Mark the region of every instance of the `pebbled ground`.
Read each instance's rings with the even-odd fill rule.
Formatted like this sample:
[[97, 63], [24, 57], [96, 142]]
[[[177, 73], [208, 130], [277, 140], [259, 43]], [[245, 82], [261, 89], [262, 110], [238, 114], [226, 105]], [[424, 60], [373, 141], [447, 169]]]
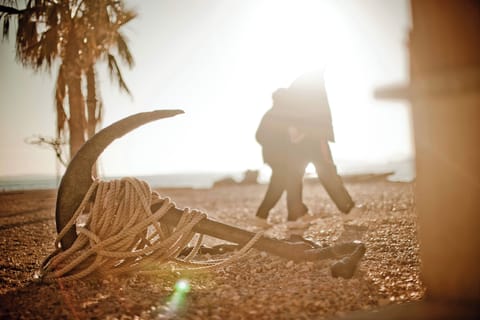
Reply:
[[[322, 246], [358, 239], [366, 243], [367, 251], [352, 279], [332, 278], [330, 271], [331, 260], [297, 263], [254, 250], [247, 257], [223, 269], [203, 274], [181, 275], [174, 273], [152, 276], [135, 276], [120, 278], [94, 278], [73, 282], [45, 284], [35, 279], [35, 274], [44, 258], [53, 250], [53, 243], [56, 235], [54, 217], [56, 190], [50, 190], [0, 193], [0, 319], [255, 319], [321, 319], [345, 315], [352, 311], [367, 310], [387, 305], [422, 300], [426, 292], [420, 278], [419, 246], [416, 234], [416, 217], [412, 183], [398, 183], [378, 181], [346, 184], [356, 202], [364, 205], [363, 209], [352, 215], [344, 215], [336, 209], [321, 186], [317, 184], [305, 184], [304, 200], [316, 218], [309, 227], [301, 232], [304, 237]], [[203, 210], [212, 218], [253, 231], [259, 231], [250, 221], [266, 190], [266, 185], [238, 186], [234, 185], [205, 189], [165, 189], [158, 192], [174, 199], [178, 207], [189, 207]], [[274, 226], [265, 232], [268, 236], [284, 239], [290, 236], [284, 222], [286, 217], [285, 202], [283, 198], [269, 216]], [[174, 297], [174, 285], [181, 276], [190, 282], [190, 291], [179, 297]], [[206, 244], [214, 244], [222, 242], [214, 239], [206, 239]]]

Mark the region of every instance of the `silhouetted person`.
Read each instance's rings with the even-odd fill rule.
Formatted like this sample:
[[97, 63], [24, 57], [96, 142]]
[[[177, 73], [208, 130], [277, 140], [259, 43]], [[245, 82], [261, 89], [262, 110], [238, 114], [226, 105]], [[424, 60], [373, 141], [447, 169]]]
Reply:
[[267, 191], [263, 200], [256, 213], [256, 218], [266, 219], [270, 211], [279, 200], [285, 190], [287, 194], [287, 201], [288, 221], [308, 221], [312, 216], [308, 214], [308, 209], [303, 202], [303, 179], [306, 167], [309, 163], [313, 163], [320, 181], [336, 205], [342, 212], [347, 213], [354, 207], [354, 203], [337, 172], [328, 143], [334, 141], [334, 137], [331, 114], [323, 79], [323, 73], [311, 73], [303, 76], [294, 81], [288, 89], [278, 89], [273, 96], [273, 106], [263, 117], [256, 133], [256, 139], [262, 146], [263, 160], [272, 168], [272, 173]]
[[[303, 174], [300, 178], [297, 174], [292, 174], [292, 171], [298, 172], [305, 168], [300, 167], [304, 163], [298, 163], [296, 170], [292, 170], [293, 163], [288, 153], [291, 148], [293, 143], [288, 129], [291, 124], [293, 112], [292, 112], [287, 89], [279, 89], [273, 93], [273, 107], [265, 113], [260, 123], [256, 133], [256, 139], [262, 147], [262, 153], [264, 162], [270, 166], [272, 172], [269, 184], [265, 196], [256, 213], [256, 218], [264, 219], [265, 225], [270, 210], [274, 207], [281, 197], [283, 192], [287, 190], [289, 185], [298, 185], [298, 182], [290, 182], [291, 178], [303, 179]], [[290, 218], [290, 211], [305, 214], [308, 209], [298, 197], [298, 190], [295, 190], [295, 197], [291, 199], [291, 195], [287, 192], [287, 206]], [[256, 222], [261, 225], [263, 220]]]
[[[302, 202], [303, 178], [306, 166], [310, 163], [314, 165], [319, 179], [325, 189], [340, 211], [347, 213], [355, 206], [338, 173], [330, 151], [329, 142], [334, 142], [334, 135], [331, 114], [322, 73], [316, 72], [304, 75], [294, 81], [288, 90], [289, 102], [296, 111], [295, 115], [291, 119], [290, 125], [301, 137], [297, 143], [293, 143], [289, 151], [290, 155], [291, 166], [289, 183], [287, 191], [290, 195], [290, 199], [293, 203]], [[289, 220], [297, 220], [305, 213], [293, 211], [289, 213]]]

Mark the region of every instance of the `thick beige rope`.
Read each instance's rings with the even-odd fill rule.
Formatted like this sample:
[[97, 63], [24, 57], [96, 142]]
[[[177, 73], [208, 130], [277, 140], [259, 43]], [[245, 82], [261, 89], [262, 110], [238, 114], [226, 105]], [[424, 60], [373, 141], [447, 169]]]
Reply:
[[[168, 210], [175, 205], [169, 198], [161, 198], [146, 182], [132, 178], [124, 178], [120, 180], [106, 181], [94, 181], [77, 210], [55, 240], [55, 247], [60, 249], [60, 241], [70, 228], [76, 223], [78, 237], [70, 248], [64, 251], [58, 249], [47, 258], [41, 270], [42, 281], [52, 281], [57, 279], [70, 280], [80, 279], [92, 274], [107, 275], [116, 275], [134, 272], [147, 273], [163, 272], [167, 269], [198, 271], [220, 268], [245, 256], [262, 234], [257, 234], [242, 248], [227, 259], [212, 261], [192, 261], [201, 246], [203, 235], [200, 235], [192, 251], [183, 260], [177, 257], [196, 235], [192, 230], [197, 223], [207, 216], [198, 210], [185, 209], [179, 223], [173, 228], [158, 222]], [[150, 208], [155, 202], [163, 202], [160, 209], [153, 213]], [[83, 214], [88, 216], [84, 226], [79, 226], [79, 219]]]

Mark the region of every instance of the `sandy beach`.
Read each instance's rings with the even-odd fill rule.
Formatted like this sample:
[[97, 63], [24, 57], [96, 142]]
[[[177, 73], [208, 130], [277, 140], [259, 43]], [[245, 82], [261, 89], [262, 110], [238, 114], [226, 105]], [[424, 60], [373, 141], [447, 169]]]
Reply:
[[[348, 216], [337, 210], [320, 184], [305, 184], [304, 201], [317, 218], [310, 227], [303, 232], [304, 237], [322, 246], [358, 239], [365, 243], [367, 251], [352, 279], [332, 278], [330, 268], [333, 260], [297, 263], [255, 250], [239, 261], [222, 269], [204, 274], [190, 274], [191, 291], [186, 294], [184, 308], [173, 311], [167, 307], [179, 274], [173, 273], [163, 276], [137, 276], [117, 278], [88, 279], [70, 282], [41, 283], [34, 278], [43, 259], [53, 251], [56, 236], [54, 214], [56, 190], [0, 192], [0, 319], [162, 319], [166, 318], [185, 319], [324, 319], [345, 315], [356, 311], [373, 309], [382, 306], [420, 300], [424, 297], [425, 289], [420, 278], [416, 217], [412, 183], [398, 183], [383, 181], [346, 183], [355, 201], [364, 205], [362, 213]], [[266, 190], [266, 185], [225, 186], [208, 189], [159, 189], [159, 194], [173, 198], [179, 208], [188, 207], [200, 209], [216, 220], [252, 231], [259, 231], [250, 225], [247, 218], [252, 217]], [[266, 232], [267, 236], [283, 239], [290, 236], [284, 223], [286, 218], [285, 201], [283, 197], [270, 216], [274, 226]], [[218, 240], [207, 239], [206, 243], [218, 243]]]

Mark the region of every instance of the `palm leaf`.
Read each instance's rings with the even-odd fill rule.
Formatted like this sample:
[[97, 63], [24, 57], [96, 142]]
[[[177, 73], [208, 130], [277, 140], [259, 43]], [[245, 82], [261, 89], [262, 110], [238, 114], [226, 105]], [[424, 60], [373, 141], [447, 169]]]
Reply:
[[108, 67], [112, 81], [117, 80], [118, 85], [120, 89], [120, 90], [124, 90], [127, 94], [131, 95], [131, 93], [124, 80], [116, 60], [114, 56], [110, 54], [107, 54], [108, 60]]
[[122, 19], [119, 21], [119, 25], [121, 26], [124, 25], [132, 20], [137, 17], [137, 13], [135, 11], [131, 10], [124, 10], [122, 15]]
[[[57, 30], [57, 26], [53, 26], [45, 32], [43, 33], [40, 41], [41, 45], [41, 52], [42, 50], [41, 56], [44, 60], [48, 68], [50, 68], [53, 61], [56, 56], [58, 51], [58, 47], [59, 35]], [[43, 60], [42, 63], [43, 65]]]
[[124, 62], [126, 62], [129, 67], [133, 67], [134, 63], [134, 59], [126, 42], [125, 37], [122, 33], [118, 32], [116, 38], [116, 44], [119, 56], [121, 57]]
[[3, 24], [2, 35], [3, 39], [8, 39], [9, 34], [10, 20], [10, 16], [5, 14], [1, 14], [3, 15], [0, 15], [0, 19], [3, 19]]
[[0, 12], [10, 14], [17, 14], [22, 13], [22, 10], [20, 10], [14, 7], [2, 5], [0, 5]]

